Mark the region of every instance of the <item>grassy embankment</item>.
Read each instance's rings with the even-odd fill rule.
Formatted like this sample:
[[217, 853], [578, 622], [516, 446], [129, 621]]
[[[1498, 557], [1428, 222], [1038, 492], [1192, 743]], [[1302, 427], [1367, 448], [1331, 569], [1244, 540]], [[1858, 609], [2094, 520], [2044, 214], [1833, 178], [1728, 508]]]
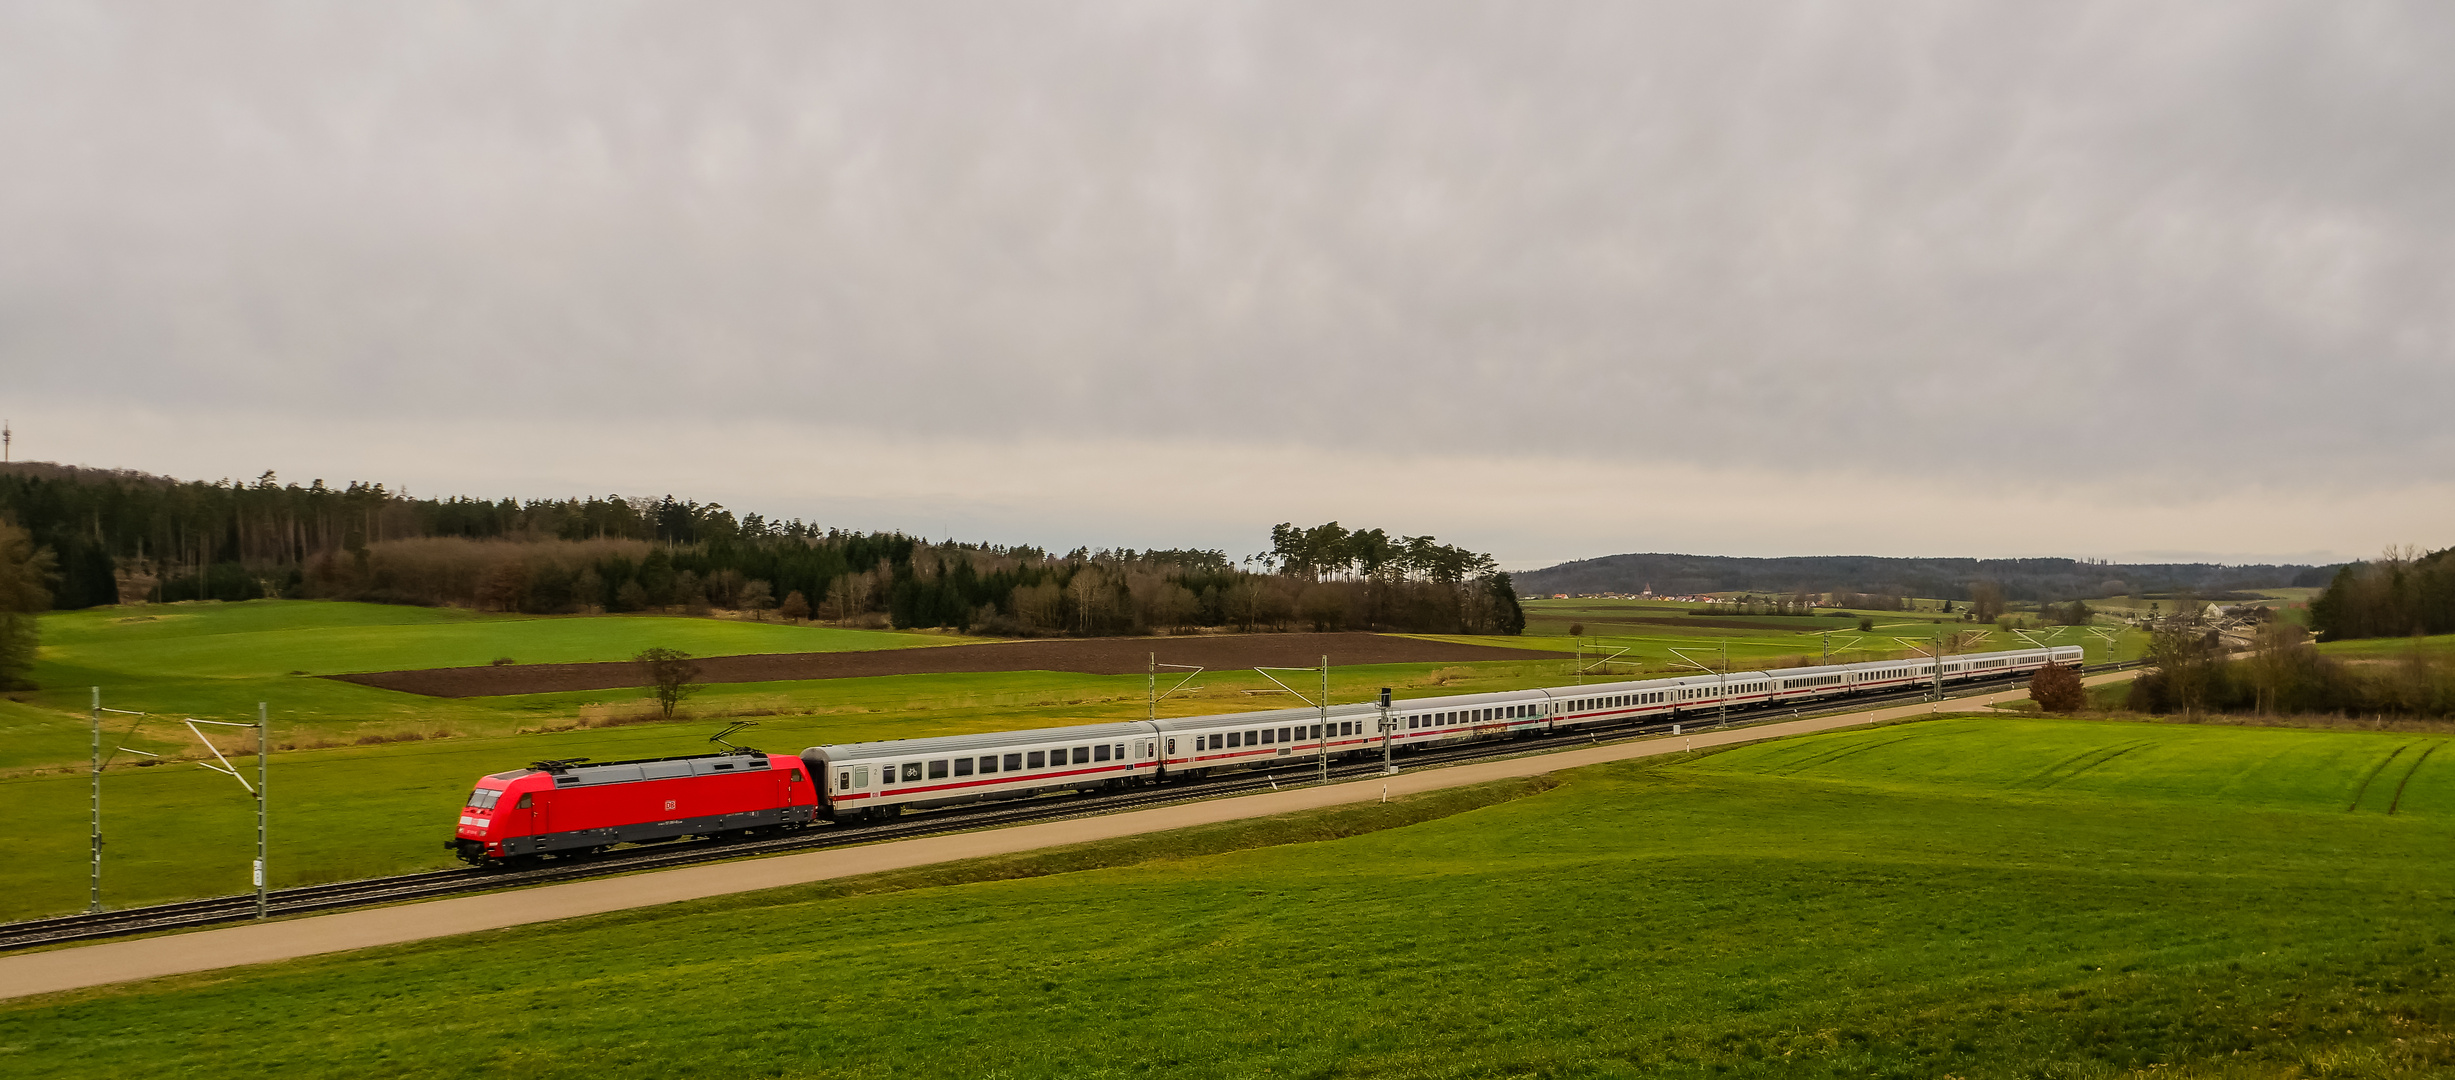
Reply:
[[1957, 718], [1766, 744], [1669, 766], [1618, 765], [1569, 773], [1552, 789], [1410, 825], [1526, 786], [1417, 810], [1372, 807], [793, 889], [0, 1006], [0, 1054], [11, 1070], [69, 1075], [417, 1075], [500, 1071], [552, 1076], [1334, 1076], [2257, 1077], [2435, 1075], [2455, 1068], [2446, 850], [2455, 815], [2455, 753], [2410, 736]]
[[[1145, 715], [1145, 678], [1043, 672], [979, 673], [711, 686], [691, 702], [684, 721], [572, 729], [574, 725], [646, 711], [633, 689], [443, 701], [293, 674], [471, 665], [506, 655], [525, 662], [620, 659], [663, 643], [701, 654], [875, 648], [948, 642], [947, 637], [662, 617], [534, 618], [360, 604], [270, 601], [95, 610], [45, 616], [44, 691], [29, 702], [0, 702], [0, 771], [0, 812], [14, 822], [14, 888], [0, 898], [0, 920], [78, 910], [86, 898], [86, 685], [103, 685], [108, 706], [163, 713], [145, 720], [111, 717], [105, 742], [165, 754], [196, 753], [178, 716], [251, 720], [255, 700], [272, 702], [276, 753], [272, 866], [275, 884], [286, 886], [446, 866], [439, 840], [473, 777], [549, 757], [621, 758], [704, 752], [716, 718], [751, 715], [762, 723], [742, 741], [785, 753], [823, 742], [909, 737], [1138, 718]], [[105, 903], [118, 906], [244, 891], [253, 807], [233, 782], [186, 764], [140, 769], [124, 754], [105, 775]], [[1570, 678], [1559, 661], [1334, 668], [1333, 698], [1362, 701], [1386, 684], [1402, 697], [1556, 684]], [[1270, 685], [1252, 672], [1206, 672], [1196, 690], [1161, 703], [1162, 716], [1286, 706], [1286, 696], [1246, 694]], [[1816, 638], [1758, 629], [1733, 638], [1733, 661], [1813, 646]], [[1728, 630], [1673, 625], [1648, 635], [1654, 648], [1684, 642], [1709, 650]], [[448, 733], [454, 737], [360, 745], [353, 742]]]

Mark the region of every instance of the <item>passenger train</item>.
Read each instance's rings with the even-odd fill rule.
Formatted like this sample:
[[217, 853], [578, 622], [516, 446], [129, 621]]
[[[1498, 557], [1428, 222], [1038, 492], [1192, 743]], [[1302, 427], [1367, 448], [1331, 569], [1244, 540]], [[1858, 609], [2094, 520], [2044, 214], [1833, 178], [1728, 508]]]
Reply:
[[597, 850], [615, 843], [804, 827], [819, 820], [885, 819], [903, 810], [1071, 791], [1124, 787], [1379, 753], [1447, 744], [1638, 723], [1671, 723], [1727, 709], [1813, 702], [1909, 687], [2007, 677], [2082, 661], [2081, 648], [2063, 646], [1944, 657], [1940, 673], [1931, 658], [1691, 676], [1406, 700], [1389, 704], [1386, 734], [1377, 702], [1267, 711], [810, 747], [796, 757], [747, 752], [626, 762], [548, 762], [480, 779], [449, 846], [471, 864]]

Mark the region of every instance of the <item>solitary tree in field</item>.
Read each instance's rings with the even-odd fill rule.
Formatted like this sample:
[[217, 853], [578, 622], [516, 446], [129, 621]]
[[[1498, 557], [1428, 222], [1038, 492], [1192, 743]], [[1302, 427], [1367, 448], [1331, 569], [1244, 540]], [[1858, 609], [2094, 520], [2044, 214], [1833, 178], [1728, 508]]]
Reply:
[[2070, 666], [2054, 664], [2039, 669], [2033, 676], [2030, 685], [2030, 698], [2046, 711], [2060, 713], [2075, 712], [2085, 707], [2087, 695], [2079, 674]]
[[1979, 581], [1970, 586], [1971, 596], [1970, 611], [1977, 622], [1990, 622], [1998, 620], [2005, 612], [2005, 597], [2001, 587], [1992, 581]]
[[634, 657], [635, 662], [641, 664], [648, 681], [647, 687], [656, 700], [665, 719], [672, 720], [681, 701], [701, 689], [702, 685], [695, 682], [701, 670], [685, 651], [657, 647], [645, 650]]
[[810, 606], [803, 594], [798, 589], [789, 592], [777, 610], [780, 616], [791, 621], [798, 622], [809, 617], [811, 613]]

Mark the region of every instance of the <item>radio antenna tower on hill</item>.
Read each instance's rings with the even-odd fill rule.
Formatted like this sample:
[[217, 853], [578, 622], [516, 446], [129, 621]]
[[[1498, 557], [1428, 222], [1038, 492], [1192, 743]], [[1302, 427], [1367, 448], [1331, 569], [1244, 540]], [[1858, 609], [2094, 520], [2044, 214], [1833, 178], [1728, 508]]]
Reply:
[[0, 463], [6, 463], [10, 461], [10, 448], [13, 443], [13, 430], [9, 428], [7, 420], [0, 420]]

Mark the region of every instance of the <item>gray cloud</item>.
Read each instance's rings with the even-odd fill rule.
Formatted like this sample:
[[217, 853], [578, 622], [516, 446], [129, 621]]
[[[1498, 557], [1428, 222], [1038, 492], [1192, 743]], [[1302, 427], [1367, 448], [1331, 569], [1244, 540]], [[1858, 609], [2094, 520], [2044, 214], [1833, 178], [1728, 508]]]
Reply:
[[2178, 489], [2264, 478], [2446, 479], [2455, 395], [2455, 10], [2432, 4], [1091, 5], [588, 5], [10, 6], [0, 30], [0, 361], [23, 399], [424, 416], [752, 419], [974, 440], [1076, 433], [1782, 466], [1797, 462], [1915, 476], [2047, 461]]

